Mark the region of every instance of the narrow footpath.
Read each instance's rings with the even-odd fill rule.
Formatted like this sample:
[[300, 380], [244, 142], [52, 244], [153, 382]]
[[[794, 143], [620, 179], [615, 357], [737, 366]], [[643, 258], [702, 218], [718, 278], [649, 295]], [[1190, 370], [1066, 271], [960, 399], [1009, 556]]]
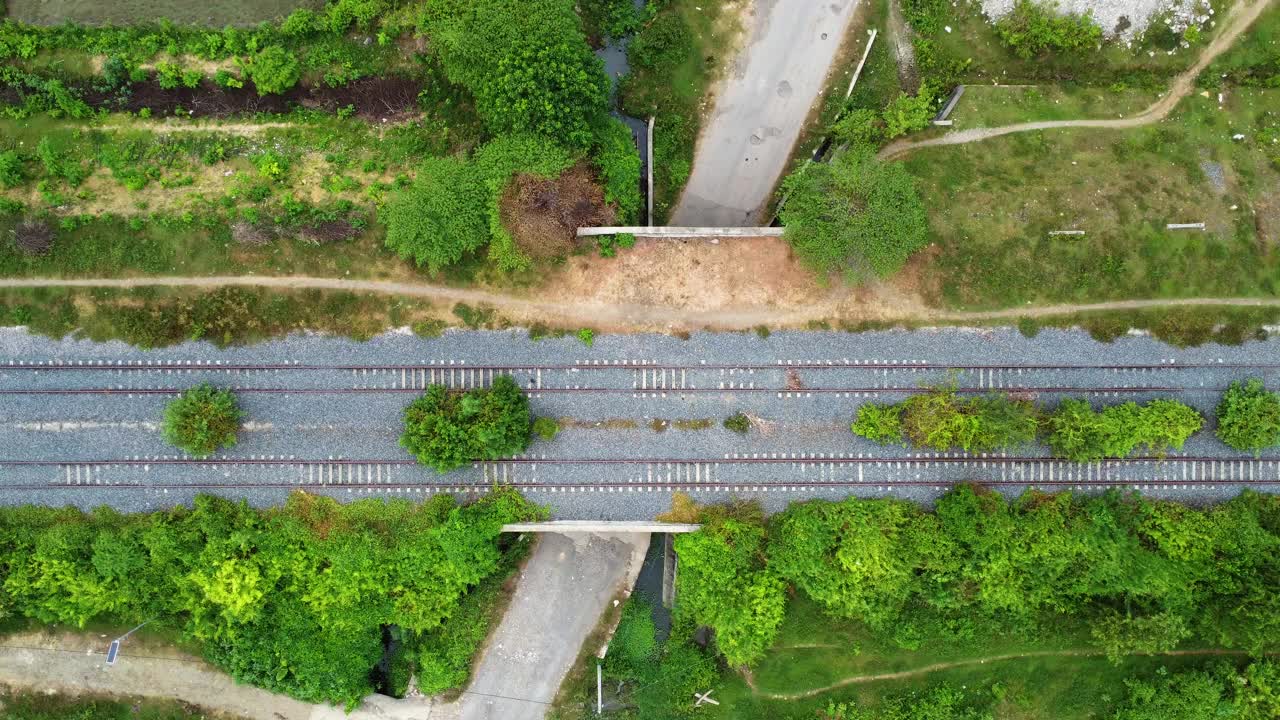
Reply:
[[491, 306], [516, 324], [537, 322], [589, 327], [616, 332], [633, 332], [672, 329], [747, 330], [762, 326], [772, 328], [799, 327], [819, 321], [874, 319], [889, 322], [933, 322], [948, 324], [1024, 318], [1043, 318], [1092, 312], [1202, 307], [1280, 308], [1280, 298], [1246, 297], [1152, 298], [1076, 304], [1029, 305], [991, 311], [948, 311], [931, 308], [890, 295], [869, 303], [878, 307], [874, 317], [853, 316], [845, 310], [846, 294], [792, 306], [769, 303], [716, 305], [692, 309], [682, 304], [650, 304], [600, 301], [584, 298], [567, 301], [543, 301], [497, 292], [419, 283], [296, 276], [248, 276], [97, 278], [0, 278], [0, 288], [116, 288], [164, 287], [210, 289], [231, 286], [261, 287], [282, 290], [316, 289], [407, 296], [448, 303], [467, 303]]

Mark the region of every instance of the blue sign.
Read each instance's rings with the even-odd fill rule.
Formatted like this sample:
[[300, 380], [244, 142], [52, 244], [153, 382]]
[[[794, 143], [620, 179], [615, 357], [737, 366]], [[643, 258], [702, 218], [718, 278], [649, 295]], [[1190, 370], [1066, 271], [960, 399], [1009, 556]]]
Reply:
[[121, 643], [121, 640], [113, 640], [110, 645], [107, 654], [106, 664], [110, 666], [115, 664], [118, 656]]

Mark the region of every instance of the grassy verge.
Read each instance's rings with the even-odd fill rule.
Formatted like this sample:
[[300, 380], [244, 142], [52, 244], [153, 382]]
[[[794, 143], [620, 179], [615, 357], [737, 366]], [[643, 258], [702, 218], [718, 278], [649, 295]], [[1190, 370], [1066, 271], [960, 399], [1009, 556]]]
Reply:
[[[968, 145], [921, 149], [905, 161], [925, 200], [936, 248], [919, 258], [930, 302], [954, 308], [973, 309], [1017, 306], [1025, 303], [1082, 302], [1139, 297], [1270, 296], [1280, 292], [1280, 266], [1274, 248], [1280, 240], [1280, 157], [1272, 141], [1280, 132], [1280, 119], [1273, 110], [1280, 98], [1278, 90], [1233, 90], [1221, 110], [1214, 98], [1190, 97], [1179, 106], [1172, 120], [1155, 126], [1116, 131], [1084, 129], [1017, 134]], [[1206, 222], [1205, 232], [1166, 230], [1166, 223]], [[1049, 236], [1050, 230], [1086, 230], [1086, 236]]]
[[5, 720], [233, 720], [238, 716], [204, 710], [179, 701], [164, 701], [130, 697], [102, 696], [72, 696], [39, 692], [21, 692], [5, 690], [0, 692], [0, 712]]
[[1156, 101], [1160, 93], [1150, 90], [1123, 88], [1112, 89], [1070, 84], [1057, 85], [967, 85], [964, 94], [950, 116], [956, 129], [1002, 126], [1021, 122], [1084, 119], [1110, 119], [1127, 117], [1136, 114]]
[[166, 18], [177, 24], [199, 25], [219, 29], [227, 25], [246, 27], [261, 22], [281, 19], [297, 8], [319, 9], [324, 6], [322, 0], [224, 0], [195, 4], [181, 0], [129, 0], [106, 3], [88, 0], [7, 0], [8, 17], [21, 22], [35, 24], [57, 25], [67, 22], [92, 25], [127, 25], [153, 22], [160, 18]]
[[722, 14], [722, 0], [671, 0], [638, 32], [629, 49], [630, 73], [620, 81], [619, 89], [623, 108], [628, 115], [642, 118], [655, 117], [653, 160], [655, 223], [662, 224], [673, 209], [691, 172], [694, 153], [704, 114], [710, 111], [706, 96], [719, 68], [730, 59], [736, 26], [732, 19]]

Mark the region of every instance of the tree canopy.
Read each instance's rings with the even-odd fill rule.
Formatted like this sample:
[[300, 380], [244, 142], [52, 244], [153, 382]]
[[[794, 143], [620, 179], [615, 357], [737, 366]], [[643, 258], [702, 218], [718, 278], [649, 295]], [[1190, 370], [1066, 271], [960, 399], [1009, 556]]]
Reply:
[[539, 518], [545, 514], [512, 491], [499, 491], [464, 507], [443, 493], [426, 502], [364, 500], [342, 505], [328, 498], [296, 493], [283, 508], [260, 511], [215, 496], [197, 496], [193, 507], [127, 516], [103, 507], [91, 513], [29, 506], [0, 508], [0, 580], [7, 612], [41, 621], [83, 627], [94, 621], [127, 627], [151, 618], [198, 645], [207, 659], [239, 680], [308, 701], [353, 706], [374, 689], [373, 672], [383, 658], [383, 627], [395, 625], [415, 652], [403, 660], [434, 676], [441, 657], [416, 650], [438, 644], [440, 635], [455, 632], [448, 624], [466, 593], [506, 562], [497, 541], [502, 523]]
[[410, 451], [420, 462], [443, 473], [476, 460], [490, 460], [523, 452], [529, 445], [531, 434], [531, 421], [527, 397], [511, 377], [504, 375], [496, 378], [490, 388], [480, 388], [464, 392], [450, 391], [442, 385], [433, 385], [405, 410], [405, 430], [401, 438], [401, 445]]
[[1109, 655], [1172, 649], [1185, 639], [1256, 653], [1280, 650], [1280, 496], [1246, 493], [1226, 503], [1205, 509], [1114, 492], [1100, 497], [1030, 492], [1012, 503], [998, 494], [965, 485], [941, 497], [932, 513], [901, 499], [855, 499], [794, 503], [765, 522], [760, 516], [703, 509], [703, 530], [676, 539], [680, 562], [679, 610], [715, 630], [717, 646], [731, 664], [749, 663], [760, 656], [775, 638], [789, 584], [833, 615], [865, 623], [870, 631], [904, 648], [915, 649], [923, 638], [994, 632], [1035, 635], [1058, 617], [1077, 617], [1091, 628], [1095, 644]]
[[839, 272], [851, 281], [873, 276], [885, 277], [900, 270], [912, 254], [927, 245], [928, 225], [924, 207], [918, 196], [913, 179], [899, 163], [882, 163], [874, 157], [874, 149], [868, 146], [854, 146], [826, 163], [811, 164], [787, 177], [782, 184], [786, 200], [780, 212], [787, 238], [803, 262], [820, 273]]

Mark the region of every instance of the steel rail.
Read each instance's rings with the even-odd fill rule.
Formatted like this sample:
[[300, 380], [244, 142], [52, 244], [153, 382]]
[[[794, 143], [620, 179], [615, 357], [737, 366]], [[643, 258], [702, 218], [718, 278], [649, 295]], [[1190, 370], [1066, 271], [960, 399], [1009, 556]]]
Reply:
[[[934, 387], [911, 387], [787, 388], [772, 387], [694, 388], [581, 388], [531, 387], [523, 388], [527, 393], [536, 394], [552, 393], [557, 394], [594, 393], [655, 395], [660, 394], [759, 393], [899, 393], [918, 394], [932, 392]], [[986, 388], [958, 387], [953, 390], [961, 394], [985, 394], [994, 392], [1015, 393], [1139, 393], [1144, 392], [1223, 393], [1227, 388], [1178, 386], [1122, 387], [1073, 387], [1000, 386]], [[178, 395], [189, 388], [58, 388], [0, 389], [0, 396], [7, 395]], [[401, 393], [423, 393], [423, 387], [301, 388], [266, 388], [229, 386], [225, 388], [238, 393], [322, 395], [329, 394]]]
[[[544, 458], [522, 457], [470, 461], [474, 467], [484, 464], [543, 465], [632, 465], [695, 464], [778, 465], [806, 463], [867, 465], [881, 463], [928, 463], [951, 464], [974, 462], [1016, 464], [1055, 462], [1080, 467], [1126, 463], [1247, 462], [1280, 463], [1280, 456], [1253, 457], [1193, 456], [1141, 456], [1078, 462], [1047, 456], [1020, 456], [1010, 457], [970, 455], [956, 455], [932, 457], [886, 457], [820, 456], [814, 453], [805, 453], [806, 457], [706, 457], [612, 458]], [[289, 458], [272, 456], [261, 458], [139, 458], [38, 460], [0, 459], [0, 466], [17, 467], [59, 467], [71, 465], [129, 466], [227, 466], [369, 465], [415, 466], [419, 463], [413, 458], [380, 459], [329, 458]]]
[[645, 481], [626, 483], [573, 483], [559, 482], [543, 483], [525, 482], [503, 483], [484, 482], [480, 483], [417, 484], [411, 483], [289, 482], [256, 483], [211, 482], [189, 483], [24, 484], [14, 485], [0, 484], [0, 491], [100, 490], [310, 489], [429, 490], [433, 492], [470, 491], [500, 487], [521, 490], [594, 489], [612, 492], [640, 489], [694, 489], [725, 492], [758, 491], [768, 488], [858, 488], [929, 487], [946, 488], [967, 485], [1004, 487], [1134, 487], [1167, 486], [1163, 489], [1193, 489], [1198, 486], [1223, 486], [1240, 485], [1259, 486], [1280, 484], [1277, 480], [1242, 479], [1238, 480], [1125, 480], [1108, 479], [1086, 480], [969, 480], [810, 481], [777, 483], [759, 482]]
[[1155, 363], [1123, 365], [1046, 363], [1019, 364], [1013, 363], [969, 364], [895, 362], [808, 361], [767, 364], [659, 364], [628, 362], [538, 365], [532, 364], [491, 365], [487, 364], [447, 363], [373, 365], [317, 365], [284, 363], [276, 364], [220, 364], [212, 362], [156, 362], [130, 361], [125, 364], [84, 364], [51, 360], [47, 363], [20, 363], [0, 364], [0, 371], [127, 371], [132, 372], [165, 370], [218, 371], [234, 370], [249, 371], [341, 371], [458, 370], [492, 370], [515, 371], [538, 370], [732, 370], [933, 370], [1172, 370], [1217, 368], [1228, 369], [1252, 368], [1280, 370], [1280, 363], [1203, 362], [1187, 363]]

